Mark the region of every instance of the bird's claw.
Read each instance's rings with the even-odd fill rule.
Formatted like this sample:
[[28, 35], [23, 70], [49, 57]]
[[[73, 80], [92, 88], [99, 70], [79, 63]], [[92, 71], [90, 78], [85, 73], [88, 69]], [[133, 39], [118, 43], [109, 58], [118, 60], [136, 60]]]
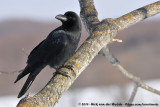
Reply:
[[71, 78], [68, 72], [60, 71], [62, 70], [58, 70], [54, 73], [59, 74], [60, 74], [68, 78], [68, 77]]
[[31, 97], [31, 93], [30, 92], [25, 96], [27, 97]]
[[69, 69], [72, 71], [72, 76], [73, 74], [75, 78], [76, 76], [76, 74], [74, 70], [72, 65], [63, 65], [62, 67]]
[[73, 71], [74, 73], [73, 67], [70, 65], [65, 65], [61, 66], [64, 67]]
[[68, 78], [68, 77], [71, 78], [71, 77], [68, 72], [65, 72], [61, 70], [58, 69], [62, 68], [66, 68], [72, 70], [74, 73], [74, 71], [71, 65], [63, 65], [59, 67], [53, 75], [58, 74], [60, 74]]

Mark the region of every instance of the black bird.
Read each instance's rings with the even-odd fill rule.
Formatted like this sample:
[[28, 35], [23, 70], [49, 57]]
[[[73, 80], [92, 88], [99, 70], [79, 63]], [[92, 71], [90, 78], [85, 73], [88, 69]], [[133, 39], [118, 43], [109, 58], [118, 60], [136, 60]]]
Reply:
[[15, 83], [23, 77], [29, 74], [29, 76], [26, 81], [18, 96], [18, 98], [19, 98], [24, 95], [34, 80], [37, 75], [39, 74], [42, 69], [48, 65], [53, 68], [56, 69], [57, 69], [62, 66], [64, 62], [72, 56], [76, 49], [80, 39], [81, 35], [81, 22], [79, 16], [75, 13], [71, 11], [67, 11], [64, 15], [56, 15], [58, 16], [54, 17], [62, 22], [62, 25], [51, 32], [45, 40], [44, 40], [32, 50], [29, 56], [28, 55], [27, 65], [24, 69], [18, 76], [15, 82]]

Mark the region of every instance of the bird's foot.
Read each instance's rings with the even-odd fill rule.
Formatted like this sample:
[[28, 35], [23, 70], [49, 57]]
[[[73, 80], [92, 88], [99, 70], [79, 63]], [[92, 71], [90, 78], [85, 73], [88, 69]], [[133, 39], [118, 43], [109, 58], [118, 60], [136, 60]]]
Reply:
[[60, 74], [68, 78], [68, 77], [71, 78], [68, 72], [60, 71], [62, 70], [58, 70], [54, 73], [59, 74]]
[[71, 65], [63, 65], [59, 67], [54, 74], [55, 75], [56, 74], [60, 74], [68, 78], [68, 77], [71, 78], [71, 77], [68, 72], [66, 72], [58, 69], [62, 68], [66, 68], [72, 70], [74, 73], [74, 71]]
[[25, 96], [27, 97], [31, 97], [31, 92], [30, 92]]
[[74, 73], [73, 66], [69, 65], [68, 65], [63, 65], [62, 67], [72, 70]]

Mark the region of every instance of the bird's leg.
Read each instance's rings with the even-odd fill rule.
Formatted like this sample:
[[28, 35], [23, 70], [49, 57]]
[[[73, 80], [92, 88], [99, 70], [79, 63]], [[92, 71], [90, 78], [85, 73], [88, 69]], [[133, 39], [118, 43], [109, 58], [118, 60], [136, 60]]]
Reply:
[[63, 65], [59, 67], [56, 71], [54, 75], [56, 74], [60, 74], [68, 78], [68, 77], [71, 78], [68, 72], [63, 72], [65, 71], [60, 70], [60, 68], [66, 68], [72, 70], [74, 73], [73, 67], [70, 65]]
[[62, 65], [62, 67], [72, 70], [74, 73], [73, 66], [71, 65]]
[[68, 78], [68, 77], [71, 78], [68, 73], [61, 70], [56, 70], [55, 74], [60, 74]]

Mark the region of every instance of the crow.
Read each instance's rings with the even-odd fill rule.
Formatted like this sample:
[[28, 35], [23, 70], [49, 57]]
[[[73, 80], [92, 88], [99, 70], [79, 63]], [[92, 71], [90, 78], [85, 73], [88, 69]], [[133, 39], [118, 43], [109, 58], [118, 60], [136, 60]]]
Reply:
[[75, 12], [69, 11], [63, 15], [61, 14], [54, 17], [62, 22], [62, 25], [54, 30], [41, 42], [31, 51], [28, 57], [27, 64], [23, 71], [20, 73], [14, 83], [15, 83], [28, 74], [30, 74], [29, 75], [25, 83], [18, 96], [18, 98], [19, 98], [24, 95], [31, 85], [36, 77], [40, 72], [42, 69], [48, 65], [52, 68], [56, 69], [56, 70], [64, 64], [66, 60], [70, 58], [72, 56], [76, 49], [78, 45], [81, 35], [81, 22], [79, 17]]

